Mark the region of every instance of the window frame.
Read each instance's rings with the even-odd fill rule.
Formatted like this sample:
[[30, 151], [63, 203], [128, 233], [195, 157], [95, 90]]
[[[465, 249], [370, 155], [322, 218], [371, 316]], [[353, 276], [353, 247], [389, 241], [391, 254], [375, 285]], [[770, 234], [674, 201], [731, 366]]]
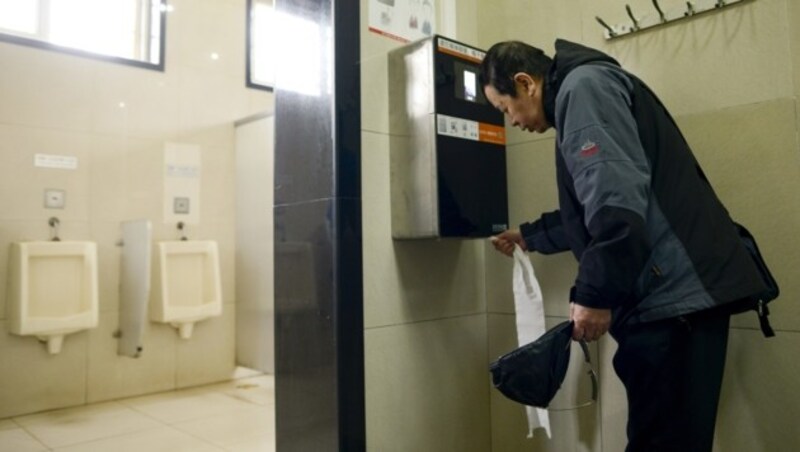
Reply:
[[[252, 73], [253, 69], [252, 54], [251, 50], [253, 45], [252, 38], [252, 25], [253, 0], [247, 0], [246, 5], [246, 66], [245, 70], [246, 74], [246, 87], [270, 92], [274, 92], [274, 80], [272, 86], [257, 82], [253, 80]], [[275, 7], [273, 1], [273, 8]]]
[[[159, 18], [159, 24], [161, 31], [159, 39], [159, 61], [156, 63], [116, 56], [103, 54], [81, 49], [59, 45], [43, 40], [16, 35], [5, 32], [0, 28], [0, 42], [4, 42], [56, 52], [99, 61], [109, 62], [164, 72], [165, 71], [166, 47], [166, 15], [168, 11], [168, 0], [159, 0], [160, 5]], [[152, 36], [152, 31], [147, 35], [148, 43]], [[43, 17], [40, 11], [38, 19], [41, 23]]]

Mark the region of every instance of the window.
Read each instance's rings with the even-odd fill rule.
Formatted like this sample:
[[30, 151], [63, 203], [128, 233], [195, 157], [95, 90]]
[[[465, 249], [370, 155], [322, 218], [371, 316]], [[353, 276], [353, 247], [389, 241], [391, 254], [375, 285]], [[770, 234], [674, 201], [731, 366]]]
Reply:
[[247, 9], [248, 13], [247, 28], [247, 48], [248, 52], [247, 63], [247, 86], [260, 89], [273, 90], [275, 78], [275, 68], [274, 64], [276, 51], [274, 35], [276, 27], [274, 5], [272, 0], [248, 0]]
[[163, 61], [165, 14], [168, 8], [165, 0], [0, 0], [0, 40], [124, 63], [149, 68], [163, 70]]

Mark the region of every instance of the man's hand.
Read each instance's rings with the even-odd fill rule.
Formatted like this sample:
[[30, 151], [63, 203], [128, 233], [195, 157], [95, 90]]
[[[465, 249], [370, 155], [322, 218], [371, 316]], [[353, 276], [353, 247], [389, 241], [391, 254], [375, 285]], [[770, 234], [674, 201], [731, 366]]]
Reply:
[[570, 306], [570, 318], [574, 323], [572, 339], [577, 341], [583, 339], [588, 342], [597, 340], [608, 331], [611, 323], [611, 309], [597, 309], [585, 307], [571, 301]]
[[519, 245], [523, 250], [527, 251], [527, 246], [519, 230], [520, 229], [510, 229], [512, 230], [507, 230], [495, 236], [491, 237], [491, 241], [496, 250], [509, 257], [512, 257], [515, 248], [515, 244]]

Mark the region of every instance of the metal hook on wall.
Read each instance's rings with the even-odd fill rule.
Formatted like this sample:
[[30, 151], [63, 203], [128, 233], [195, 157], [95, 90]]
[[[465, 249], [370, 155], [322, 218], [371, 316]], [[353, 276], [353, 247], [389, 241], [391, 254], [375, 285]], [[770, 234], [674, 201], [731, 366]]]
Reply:
[[696, 12], [694, 8], [694, 5], [689, 1], [686, 2], [687, 8], [687, 9], [685, 13], [684, 12], [684, 16], [692, 16], [696, 14]]
[[48, 223], [51, 228], [51, 241], [59, 241], [61, 240], [58, 235], [58, 231], [60, 223], [59, 219], [56, 217], [51, 217], [48, 221]]
[[598, 23], [606, 29], [610, 37], [612, 37], [612, 38], [617, 36], [617, 34], [603, 19], [598, 16], [594, 17]]
[[633, 14], [631, 9], [629, 5], [627, 3], [626, 5], [626, 9], [627, 13], [633, 24], [633, 29], [634, 31], [638, 31], [640, 29], [639, 24], [637, 20]]
[[660, 21], [662, 23], [666, 23], [666, 19], [665, 15], [658, 2], [658, 0], [652, 0], [652, 2], [659, 15]]
[[188, 240], [186, 236], [184, 231], [185, 225], [183, 222], [178, 222], [177, 225], [177, 229], [179, 230], [180, 234], [179, 233], [181, 242], [182, 241], [186, 241]]

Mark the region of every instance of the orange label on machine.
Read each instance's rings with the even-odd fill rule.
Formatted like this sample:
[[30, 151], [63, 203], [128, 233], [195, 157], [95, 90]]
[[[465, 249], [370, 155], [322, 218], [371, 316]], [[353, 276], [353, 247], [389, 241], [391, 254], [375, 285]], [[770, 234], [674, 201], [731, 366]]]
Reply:
[[479, 123], [479, 140], [483, 142], [487, 142], [497, 144], [506, 145], [506, 136], [504, 127], [491, 124], [483, 123]]

